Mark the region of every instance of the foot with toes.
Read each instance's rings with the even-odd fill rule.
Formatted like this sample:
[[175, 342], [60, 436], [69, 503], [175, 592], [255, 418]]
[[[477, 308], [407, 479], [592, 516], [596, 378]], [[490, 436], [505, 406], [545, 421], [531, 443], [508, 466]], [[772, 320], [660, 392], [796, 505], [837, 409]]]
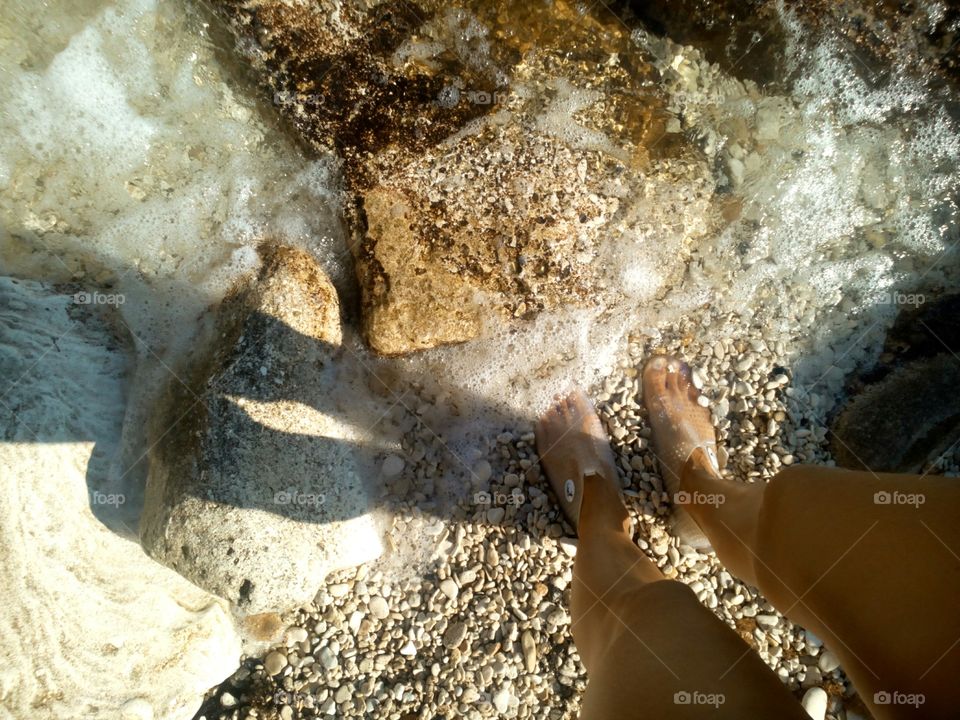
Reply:
[[550, 409], [541, 416], [535, 427], [537, 449], [543, 469], [564, 511], [574, 528], [578, 527], [585, 481], [611, 484], [619, 494], [619, 482], [614, 458], [607, 435], [593, 406], [583, 391], [578, 389], [566, 397], [557, 400]]

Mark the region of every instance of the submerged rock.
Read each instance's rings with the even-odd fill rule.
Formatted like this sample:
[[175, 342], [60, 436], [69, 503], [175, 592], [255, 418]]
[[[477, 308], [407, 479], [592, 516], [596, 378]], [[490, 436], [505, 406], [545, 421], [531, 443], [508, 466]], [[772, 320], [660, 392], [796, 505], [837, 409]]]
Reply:
[[[345, 160], [348, 217], [367, 342], [380, 354], [394, 355], [475, 338], [487, 327], [564, 305], [604, 306], [604, 296], [615, 291], [609, 277], [640, 252], [650, 261], [634, 278], [636, 301], [653, 300], [681, 275], [690, 242], [718, 222], [710, 203], [713, 190], [708, 165], [669, 121], [653, 64], [633, 43], [629, 29], [608, 13], [583, 13], [567, 2], [533, 7], [507, 2], [471, 2], [455, 9], [431, 1], [391, 3], [301, 6], [270, 0], [242, 4], [224, 0], [217, 4], [284, 114], [304, 138], [320, 150], [336, 149]], [[652, 231], [660, 236], [654, 246], [647, 239]]]
[[111, 477], [110, 468], [117, 455], [126, 406], [126, 385], [133, 354], [128, 334], [101, 298], [117, 298], [108, 292], [73, 295], [33, 282], [0, 278], [0, 438], [0, 464], [3, 480], [0, 499], [0, 578], [5, 594], [0, 613], [0, 694], [3, 716], [41, 720], [141, 718], [180, 720], [196, 711], [208, 687], [235, 670], [241, 645], [226, 604], [149, 559], [136, 543], [121, 535], [133, 497], [124, 477]]
[[960, 293], [951, 293], [931, 302], [924, 302], [925, 294], [902, 296], [921, 299], [919, 305], [902, 311], [887, 336], [883, 352], [877, 365], [868, 372], [851, 383], [852, 398], [837, 416], [832, 427], [831, 451], [840, 466], [883, 472], [917, 472], [960, 438], [960, 363], [956, 360], [960, 347]]
[[333, 286], [309, 254], [288, 248], [264, 247], [259, 279], [236, 288], [212, 313], [207, 342], [172, 386], [154, 428], [149, 477], [141, 526], [141, 543], [152, 557], [249, 613], [292, 608], [312, 600], [328, 572], [377, 558], [382, 549], [362, 479], [361, 438], [343, 416], [337, 392], [342, 349], [339, 306]]

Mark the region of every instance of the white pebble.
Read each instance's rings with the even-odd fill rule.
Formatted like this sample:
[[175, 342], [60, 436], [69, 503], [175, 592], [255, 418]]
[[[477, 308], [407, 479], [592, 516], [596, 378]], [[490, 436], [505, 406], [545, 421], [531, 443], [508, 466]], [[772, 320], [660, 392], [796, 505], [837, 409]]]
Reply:
[[823, 673], [827, 673], [831, 672], [839, 667], [839, 662], [835, 655], [829, 651], [825, 651], [821, 655], [818, 661], [818, 667]]
[[506, 688], [502, 688], [493, 695], [492, 702], [498, 713], [503, 714], [508, 710], [510, 701], [510, 691]]
[[802, 704], [804, 709], [813, 720], [824, 720], [826, 714], [828, 699], [827, 693], [821, 687], [812, 687], [807, 690], [802, 699]]
[[455, 581], [451, 578], [447, 578], [440, 582], [439, 588], [449, 600], [455, 600], [459, 594], [459, 589]]
[[369, 603], [370, 612], [376, 617], [380, 619], [384, 619], [388, 617], [390, 611], [386, 600], [380, 596], [374, 596]]

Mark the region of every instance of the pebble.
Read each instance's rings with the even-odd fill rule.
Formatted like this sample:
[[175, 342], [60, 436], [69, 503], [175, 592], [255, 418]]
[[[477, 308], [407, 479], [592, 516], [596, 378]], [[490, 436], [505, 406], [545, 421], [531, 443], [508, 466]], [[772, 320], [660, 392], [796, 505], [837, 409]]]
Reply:
[[349, 593], [351, 587], [346, 583], [335, 583], [327, 587], [327, 592], [334, 598], [338, 598], [343, 597]]
[[264, 668], [268, 675], [273, 676], [278, 675], [288, 664], [288, 660], [285, 654], [275, 650], [268, 654], [264, 660]]
[[220, 703], [223, 707], [227, 708], [231, 708], [237, 706], [237, 699], [232, 694], [228, 692], [224, 692], [220, 697]]
[[567, 556], [572, 558], [576, 556], [578, 547], [578, 540], [574, 538], [563, 537], [558, 540], [558, 544], [562, 552]]
[[332, 670], [338, 666], [338, 660], [336, 654], [328, 647], [321, 647], [316, 656], [318, 661], [325, 670]]
[[809, 716], [814, 720], [824, 720], [827, 711], [828, 697], [827, 693], [820, 687], [811, 687], [805, 693], [802, 699], [802, 706]]
[[493, 695], [492, 702], [498, 713], [502, 714], [506, 713], [509, 707], [511, 696], [509, 689], [505, 688], [501, 688]]
[[455, 581], [451, 578], [447, 578], [440, 582], [439, 588], [448, 599], [452, 601], [456, 599], [459, 593], [459, 589]]
[[348, 685], [341, 685], [334, 694], [334, 702], [341, 705], [351, 698], [352, 694], [352, 688]]
[[537, 663], [537, 650], [536, 643], [531, 632], [525, 629], [521, 637], [521, 647], [523, 654], [524, 662], [527, 672], [532, 673], [535, 671]]
[[406, 657], [412, 657], [416, 655], [417, 649], [413, 642], [414, 641], [409, 641], [399, 650], [400, 654]]
[[492, 468], [490, 464], [487, 460], [482, 460], [476, 464], [473, 469], [474, 480], [478, 485], [483, 486], [489, 481], [492, 476]]
[[380, 595], [372, 597], [369, 603], [369, 611], [376, 617], [380, 619], [384, 619], [388, 617], [390, 612], [387, 601]]
[[487, 510], [486, 514], [488, 522], [493, 525], [499, 525], [505, 517], [505, 508], [501, 507], [492, 507]]
[[390, 478], [398, 476], [403, 472], [405, 465], [405, 461], [397, 455], [390, 455], [385, 458], [382, 467], [382, 473], [386, 478]]
[[307, 629], [295, 626], [291, 626], [287, 630], [285, 634], [287, 644], [291, 645], [305, 641], [308, 637]]
[[450, 624], [444, 633], [442, 639], [443, 645], [449, 649], [457, 648], [463, 641], [466, 636], [467, 630], [467, 626], [465, 622], [457, 621]]
[[832, 672], [838, 668], [840, 664], [835, 655], [829, 651], [825, 651], [820, 656], [818, 662], [818, 666], [822, 673], [827, 673]]

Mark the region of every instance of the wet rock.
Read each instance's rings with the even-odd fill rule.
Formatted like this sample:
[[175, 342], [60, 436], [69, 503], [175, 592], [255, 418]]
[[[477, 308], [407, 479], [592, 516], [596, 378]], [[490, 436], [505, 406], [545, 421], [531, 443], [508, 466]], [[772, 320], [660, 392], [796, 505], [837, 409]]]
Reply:
[[840, 466], [882, 472], [919, 472], [925, 463], [943, 451], [960, 436], [960, 395], [956, 391], [960, 378], [960, 366], [955, 357], [960, 348], [960, 294], [952, 294], [936, 299], [919, 294], [925, 301], [901, 312], [886, 339], [883, 352], [876, 366], [850, 382], [849, 390], [852, 397], [837, 416], [832, 425], [831, 451]]
[[[594, 304], [608, 288], [603, 273], [644, 238], [650, 211], [623, 198], [645, 197], [652, 208], [674, 207], [675, 232], [669, 241], [657, 245], [648, 299], [680, 278], [689, 243], [715, 222], [709, 168], [679, 132], [668, 132], [664, 98], [654, 83], [656, 71], [633, 47], [628, 28], [602, 10], [586, 14], [566, 2], [540, 8], [513, 3], [471, 2], [456, 10], [434, 2], [384, 3], [366, 12], [358, 6], [341, 13], [306, 12], [278, 0], [249, 3], [220, 2], [219, 7], [266, 86], [290, 101], [277, 104], [303, 136], [320, 150], [335, 147], [345, 160], [348, 222], [360, 290], [365, 337], [374, 351], [397, 355], [473, 338], [493, 327], [563, 305]], [[514, 28], [531, 27], [533, 39], [520, 38]]]
[[265, 245], [259, 279], [236, 288], [206, 319], [209, 330], [187, 368], [178, 374], [153, 429], [148, 485], [141, 527], [141, 543], [152, 557], [249, 613], [287, 609], [311, 601], [329, 570], [355, 565], [379, 556], [381, 548], [361, 480], [360, 439], [340, 416], [337, 394], [341, 332], [337, 294], [312, 257], [301, 251]]

